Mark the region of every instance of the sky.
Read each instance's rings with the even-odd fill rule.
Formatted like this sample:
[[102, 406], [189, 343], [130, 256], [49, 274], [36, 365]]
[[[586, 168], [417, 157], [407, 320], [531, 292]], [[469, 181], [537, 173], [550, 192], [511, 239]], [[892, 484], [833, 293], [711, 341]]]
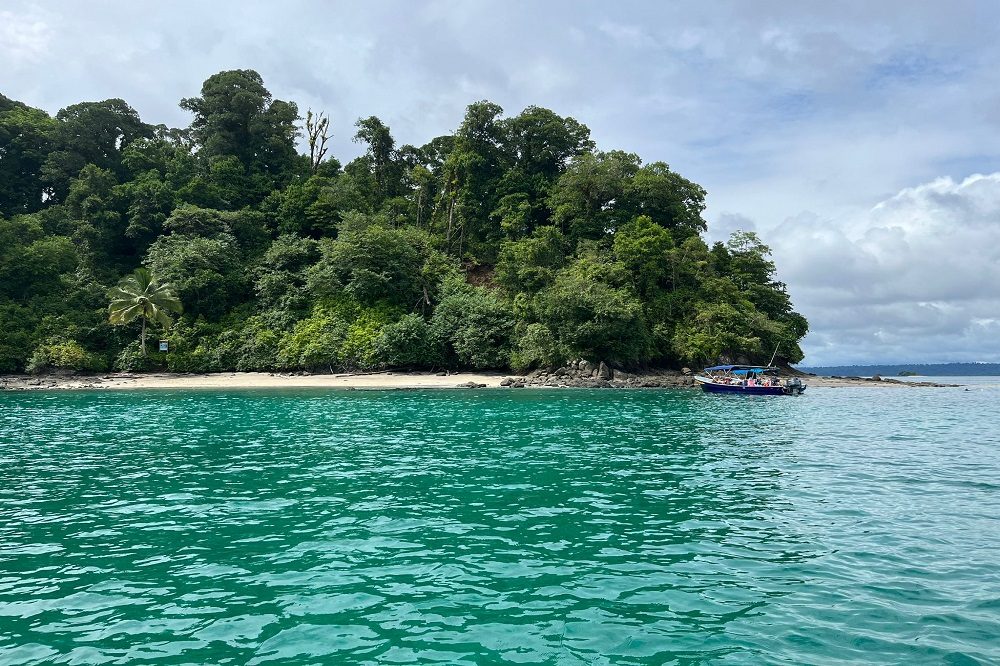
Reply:
[[275, 98], [331, 114], [332, 153], [344, 163], [362, 151], [351, 139], [356, 119], [375, 114], [390, 126], [397, 142], [418, 145], [457, 128], [468, 103], [488, 98], [513, 116], [529, 105], [543, 106], [587, 124], [600, 149], [626, 149], [649, 162], [661, 160], [707, 189], [708, 239], [723, 240], [735, 229], [756, 231], [769, 247], [795, 306], [810, 322], [804, 365], [1000, 361], [1000, 39], [1000, 4], [989, 0], [842, 2], [799, 1], [629, 2], [511, 1], [259, 2], [45, 1], [0, 0], [0, 93], [53, 113], [72, 103], [122, 97], [149, 123], [187, 127], [192, 116], [178, 107], [179, 99], [198, 95], [203, 79], [223, 69], [256, 69]]

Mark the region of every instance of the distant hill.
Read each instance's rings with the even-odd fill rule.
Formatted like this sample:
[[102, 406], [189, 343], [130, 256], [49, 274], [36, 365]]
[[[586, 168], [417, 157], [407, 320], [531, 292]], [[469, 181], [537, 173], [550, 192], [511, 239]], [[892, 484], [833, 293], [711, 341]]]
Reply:
[[903, 364], [869, 365], [797, 367], [800, 371], [827, 376], [831, 375], [846, 376], [871, 376], [877, 374], [886, 377], [893, 377], [898, 376], [902, 373], [914, 373], [921, 376], [1000, 376], [1000, 363], [943, 363], [939, 364]]

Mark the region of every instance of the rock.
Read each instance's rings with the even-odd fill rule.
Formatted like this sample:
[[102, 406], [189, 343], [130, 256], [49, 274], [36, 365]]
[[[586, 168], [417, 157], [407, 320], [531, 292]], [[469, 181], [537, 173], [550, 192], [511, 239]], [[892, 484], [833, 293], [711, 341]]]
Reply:
[[689, 375], [693, 372], [692, 371], [689, 367], [685, 367], [680, 371], [685, 375]]
[[500, 386], [505, 387], [511, 386], [514, 382], [511, 378], [507, 377], [509, 378], [505, 378], [500, 382]]
[[443, 371], [435, 373], [436, 376], [447, 376], [448, 374], [447, 372]]
[[525, 388], [525, 384], [526, 383], [518, 381], [520, 382], [516, 382], [511, 385], [512, 388], [518, 388], [522, 389]]
[[553, 376], [556, 377], [562, 377], [566, 375], [567, 373], [567, 369], [562, 367], [557, 369], [553, 372]]
[[578, 364], [578, 369], [582, 372], [588, 375], [592, 372], [594, 368], [590, 362], [585, 360], [580, 360]]
[[468, 388], [472, 389], [477, 388], [484, 388], [488, 385], [482, 383], [478, 383], [471, 381], [456, 385], [459, 388]]
[[611, 369], [602, 361], [598, 367], [597, 378], [604, 380], [609, 380], [613, 378], [613, 373]]
[[872, 382], [873, 381], [882, 381], [882, 379], [880, 375], [876, 374], [871, 377]]

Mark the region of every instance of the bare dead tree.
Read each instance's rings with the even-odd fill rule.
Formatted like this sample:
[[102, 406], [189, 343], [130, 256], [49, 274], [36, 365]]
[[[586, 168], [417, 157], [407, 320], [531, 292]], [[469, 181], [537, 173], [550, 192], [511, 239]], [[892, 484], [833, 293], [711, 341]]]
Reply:
[[316, 115], [309, 108], [306, 118], [306, 129], [310, 150], [310, 162], [312, 171], [315, 172], [322, 161], [327, 151], [327, 143], [329, 139], [328, 129], [329, 127], [329, 117], [322, 112]]

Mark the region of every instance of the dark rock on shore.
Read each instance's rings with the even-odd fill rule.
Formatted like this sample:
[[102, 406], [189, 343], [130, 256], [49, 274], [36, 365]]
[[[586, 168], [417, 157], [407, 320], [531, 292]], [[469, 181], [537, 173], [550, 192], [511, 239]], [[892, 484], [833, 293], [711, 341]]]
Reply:
[[596, 364], [585, 360], [580, 360], [559, 368], [534, 370], [522, 378], [513, 378], [511, 384], [500, 383], [503, 386], [524, 387], [620, 388], [676, 388], [691, 387], [695, 385], [694, 378], [679, 371], [658, 369], [634, 373], [612, 368], [604, 360]]

